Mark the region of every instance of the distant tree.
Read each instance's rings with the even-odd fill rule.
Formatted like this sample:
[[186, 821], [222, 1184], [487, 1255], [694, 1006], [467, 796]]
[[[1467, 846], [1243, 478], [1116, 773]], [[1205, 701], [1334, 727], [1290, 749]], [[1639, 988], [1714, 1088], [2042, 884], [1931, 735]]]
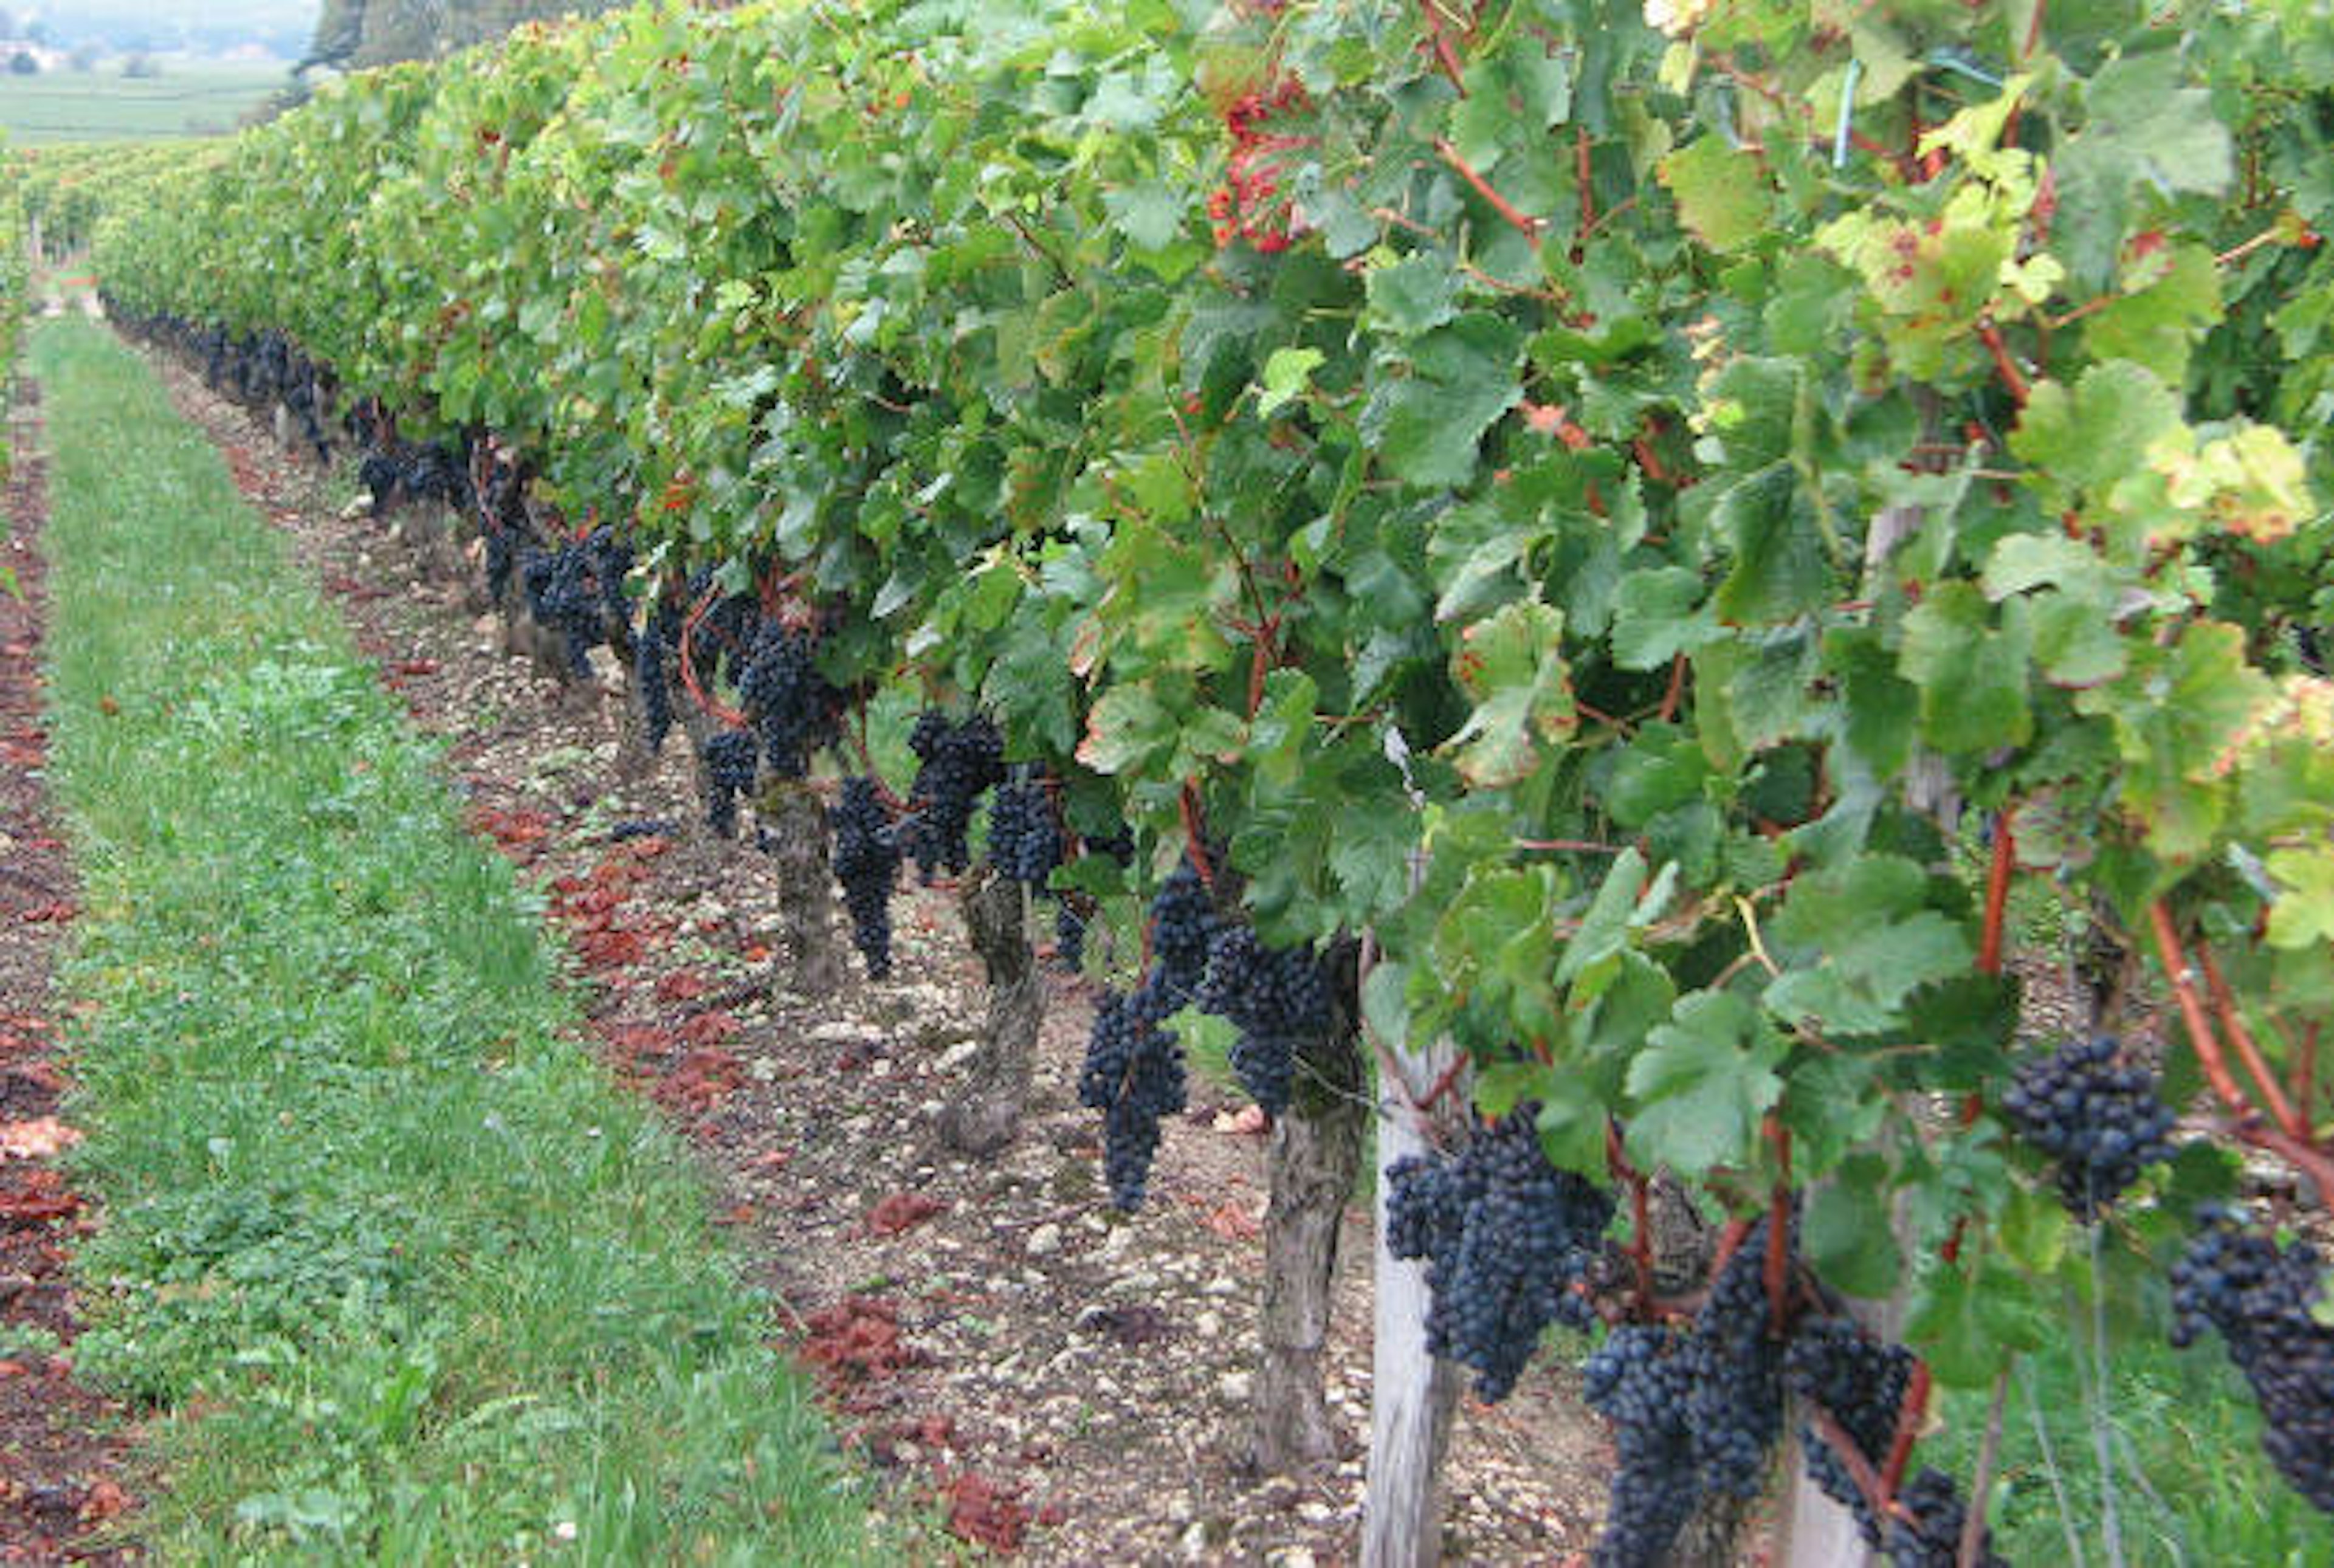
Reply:
[[50, 41], [50, 30], [44, 21], [35, 19], [26, 22], [24, 28], [24, 37], [30, 42], [44, 45]]
[[27, 76], [37, 74], [40, 70], [39, 63], [29, 51], [17, 51], [11, 55], [8, 63], [10, 73]]
[[520, 24], [573, 14], [593, 15], [613, 8], [626, 0], [324, 0], [313, 38], [300, 69], [321, 65], [359, 70], [411, 59], [429, 58], [498, 37]]
[[325, 0], [309, 50], [296, 69], [304, 71], [315, 64], [343, 68], [352, 62], [364, 37], [366, 0]]
[[121, 75], [130, 79], [149, 79], [158, 77], [163, 72], [160, 64], [151, 54], [140, 52], [130, 54], [125, 60], [121, 68]]
[[73, 49], [69, 57], [69, 64], [73, 71], [85, 73], [92, 72], [102, 53], [101, 45], [92, 42], [85, 42]]

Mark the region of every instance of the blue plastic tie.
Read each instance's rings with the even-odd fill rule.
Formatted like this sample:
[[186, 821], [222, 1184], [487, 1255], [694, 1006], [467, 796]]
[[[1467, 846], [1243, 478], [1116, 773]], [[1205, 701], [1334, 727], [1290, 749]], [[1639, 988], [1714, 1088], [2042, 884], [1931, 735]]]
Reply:
[[1864, 70], [1860, 58], [1850, 58], [1844, 78], [1835, 134], [1832, 160], [1835, 169], [1846, 168], [1849, 149], [1855, 94]]

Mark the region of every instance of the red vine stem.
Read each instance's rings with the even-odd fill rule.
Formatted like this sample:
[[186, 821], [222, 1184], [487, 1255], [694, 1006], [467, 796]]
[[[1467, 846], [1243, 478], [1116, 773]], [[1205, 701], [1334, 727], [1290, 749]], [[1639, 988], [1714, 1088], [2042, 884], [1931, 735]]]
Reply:
[[1925, 1360], [1915, 1360], [1894, 1438], [1879, 1481], [1883, 1496], [1892, 1501], [1895, 1498], [1925, 1416], [1932, 1383], [1932, 1374]]
[[2016, 404], [2022, 409], [2028, 401], [2030, 390], [2023, 375], [2011, 359], [1999, 327], [1990, 320], [1979, 323], [1978, 334], [1992, 356], [2001, 379]]
[[2218, 1040], [2194, 987], [2194, 976], [2168, 909], [2160, 899], [2150, 904], [2149, 921], [2160, 960], [2174, 991], [2182, 1019], [2207, 1080], [2225, 1106], [2245, 1122], [2256, 1119], [2260, 1112], [2230, 1072]]
[[726, 707], [706, 694], [697, 679], [691, 651], [692, 640], [697, 628], [719, 594], [719, 587], [709, 589], [684, 620], [678, 648], [679, 663], [685, 690], [700, 709], [732, 727], [743, 727], [747, 722], [744, 714]]
[[1992, 859], [1990, 864], [1977, 967], [1981, 973], [1996, 976], [2001, 971], [2008, 894], [2015, 866], [2015, 842], [2012, 825], [2015, 813], [2014, 805], [2002, 811], [1995, 823]]
[[1215, 871], [1205, 848], [1202, 813], [1194, 781], [1186, 779], [1179, 791], [1178, 806], [1180, 818], [1187, 838], [1187, 852], [1204, 886], [1212, 898], [1217, 891]]
[[1579, 217], [1575, 244], [1584, 243], [1596, 225], [1590, 140], [1586, 125], [1576, 125], [1575, 149], [1575, 173], [1578, 194]]
[[2334, 1160], [2306, 1140], [2262, 1123], [2261, 1113], [2231, 1073], [2220, 1044], [2195, 988], [2195, 979], [2168, 909], [2160, 899], [2150, 905], [2149, 919], [2158, 955], [2173, 989], [2185, 1027], [2211, 1087], [2235, 1118], [2235, 1133], [2241, 1140], [2277, 1154], [2310, 1177], [2326, 1205], [2334, 1207]]
[[1438, 64], [1462, 98], [1468, 96], [1463, 79], [1463, 68], [1444, 28], [1442, 18], [1433, 0], [1420, 0], [1420, 8], [1426, 20], [1432, 50]]
[[1773, 1332], [1779, 1337], [1788, 1327], [1790, 1211], [1790, 1133], [1771, 1112], [1766, 1118], [1766, 1132], [1775, 1147], [1779, 1175], [1773, 1186], [1763, 1265], [1764, 1283], [1770, 1308], [1770, 1323]]
[[2285, 1132], [2298, 1138], [2308, 1138], [2309, 1130], [2263, 1058], [2209, 945], [2200, 940], [2197, 954], [2217, 1016], [2246, 1069], [2260, 1088], [2274, 1120]]
[[2313, 1116], [2316, 1064], [2320, 1025], [2312, 1021], [2305, 1029], [2298, 1053], [2295, 1083], [2295, 1098], [2306, 1121]]
[[1540, 243], [1541, 221], [1523, 213], [1491, 186], [1463, 157], [1447, 139], [1437, 138], [1433, 145], [1445, 163], [1461, 177], [1504, 220], [1522, 233], [1536, 248]]
[[868, 716], [863, 700], [856, 709], [857, 729], [850, 736], [856, 755], [879, 800], [884, 806], [888, 813], [896, 819], [905, 814], [908, 806], [892, 790], [873, 763], [868, 738]]
[[2286, 227], [2280, 223], [2216, 255], [2214, 258], [2217, 266], [2226, 267], [2269, 245], [2279, 242], [2286, 237]]
[[1685, 654], [1682, 651], [1674, 655], [1669, 682], [1657, 714], [1658, 721], [1665, 724], [1673, 720], [1681, 703], [1688, 665]]
[[1905, 1517], [1906, 1512], [1895, 1502], [1893, 1489], [1886, 1487], [1860, 1448], [1828, 1409], [1809, 1400], [1808, 1407], [1809, 1423], [1818, 1437], [1835, 1452], [1875, 1517]]
[[1712, 1265], [1712, 1274], [1713, 1277], [1723, 1271], [1748, 1235], [1751, 1223], [1740, 1217], [1729, 1221], [1722, 1230]]
[[1625, 1253], [1632, 1265], [1640, 1295], [1650, 1303], [1655, 1294], [1651, 1232], [1649, 1183], [1626, 1158], [1617, 1121], [1608, 1117], [1606, 1134], [1607, 1160], [1616, 1177], [1631, 1192], [1633, 1238]]
[[[2008, 896], [2015, 868], [2014, 804], [2002, 810], [1995, 822], [1977, 966], [1981, 973], [1998, 976], [2001, 969]], [[1926, 1361], [1915, 1359], [1879, 1484], [1884, 1497], [1894, 1501], [1925, 1419], [1934, 1378]], [[1967, 1216], [1958, 1217], [1940, 1253], [1948, 1265], [1957, 1263], [1966, 1229]], [[1961, 1109], [1963, 1126], [1973, 1123], [1982, 1105], [1980, 1097], [1972, 1093]]]
[[2119, 303], [2127, 296], [2117, 294], [2099, 296], [2054, 317], [2042, 317], [2042, 324], [2047, 330], [2057, 331], [2069, 326]]
[[1463, 1053], [1459, 1053], [1439, 1076], [1423, 1098], [1412, 1097], [1413, 1110], [1423, 1112], [1430, 1111], [1452, 1090], [1471, 1059]]

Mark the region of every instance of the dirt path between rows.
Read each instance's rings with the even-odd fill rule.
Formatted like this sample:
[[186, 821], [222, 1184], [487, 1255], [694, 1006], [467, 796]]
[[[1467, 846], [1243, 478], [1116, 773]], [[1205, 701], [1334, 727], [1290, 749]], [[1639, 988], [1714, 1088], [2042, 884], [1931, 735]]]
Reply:
[[[511, 856], [566, 930], [603, 1058], [668, 1110], [711, 1172], [722, 1218], [819, 1376], [848, 1442], [896, 1480], [890, 1506], [935, 1508], [957, 1534], [1032, 1563], [1351, 1563], [1356, 1551], [1369, 1395], [1367, 1217], [1348, 1217], [1332, 1363], [1333, 1410], [1345, 1437], [1339, 1460], [1304, 1477], [1259, 1477], [1244, 1463], [1265, 1194], [1261, 1138], [1240, 1130], [1236, 1092], [1197, 1082], [1191, 1115], [1169, 1130], [1145, 1210], [1122, 1220], [1099, 1189], [1098, 1127], [1072, 1093], [1092, 1006], [1085, 981], [1052, 976], [1036, 1100], [1016, 1145], [993, 1161], [967, 1161], [940, 1149], [933, 1121], [970, 1051], [983, 984], [946, 894], [923, 890], [901, 899], [895, 976], [813, 1008], [772, 993], [763, 975], [775, 905], [765, 856], [705, 838], [681, 746], [674, 743], [649, 778], [618, 781], [616, 697], [562, 688], [511, 651], [468, 581], [429, 574], [413, 521], [383, 523], [331, 504], [328, 481], [179, 364], [149, 353], [180, 408], [219, 443], [244, 492], [290, 536], [419, 726], [446, 742], [445, 765], [478, 828]], [[1563, 1563], [1585, 1547], [1601, 1509], [1610, 1450], [1559, 1358], [1545, 1358], [1507, 1404], [1466, 1409], [1452, 1449], [1447, 1545], [1456, 1562]], [[646, 819], [666, 825], [641, 837], [613, 833]]]
[[57, 1158], [78, 1136], [59, 1112], [70, 1086], [58, 1058], [60, 1023], [53, 981], [58, 949], [76, 909], [76, 884], [44, 786], [48, 743], [39, 652], [47, 601], [45, 568], [36, 547], [47, 514], [36, 390], [28, 381], [15, 388], [8, 431], [13, 450], [0, 539], [0, 1563], [130, 1563], [140, 1554], [121, 1539], [131, 1501], [124, 1479], [129, 1432], [122, 1411], [73, 1378], [71, 1349], [80, 1322], [67, 1268], [67, 1247], [93, 1217], [58, 1167]]

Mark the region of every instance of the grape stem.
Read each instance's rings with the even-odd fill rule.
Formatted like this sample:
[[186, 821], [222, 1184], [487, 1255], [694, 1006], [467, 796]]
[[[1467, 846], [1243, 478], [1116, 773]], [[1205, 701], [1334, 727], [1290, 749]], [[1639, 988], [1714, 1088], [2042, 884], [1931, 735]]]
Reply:
[[743, 714], [720, 703], [705, 693], [696, 677], [691, 652], [692, 639], [698, 626], [719, 595], [719, 586], [709, 589], [684, 620], [678, 648], [679, 663], [685, 690], [700, 709], [733, 728], [743, 728], [747, 721]]
[[2227, 267], [2266, 245], [2287, 239], [2289, 226], [2281, 221], [2219, 254], [2213, 258], [2217, 266]]
[[868, 737], [868, 719], [865, 703], [862, 702], [857, 708], [858, 728], [850, 736], [853, 748], [865, 776], [870, 780], [878, 799], [895, 821], [906, 814], [908, 807], [891, 788], [873, 762]]

